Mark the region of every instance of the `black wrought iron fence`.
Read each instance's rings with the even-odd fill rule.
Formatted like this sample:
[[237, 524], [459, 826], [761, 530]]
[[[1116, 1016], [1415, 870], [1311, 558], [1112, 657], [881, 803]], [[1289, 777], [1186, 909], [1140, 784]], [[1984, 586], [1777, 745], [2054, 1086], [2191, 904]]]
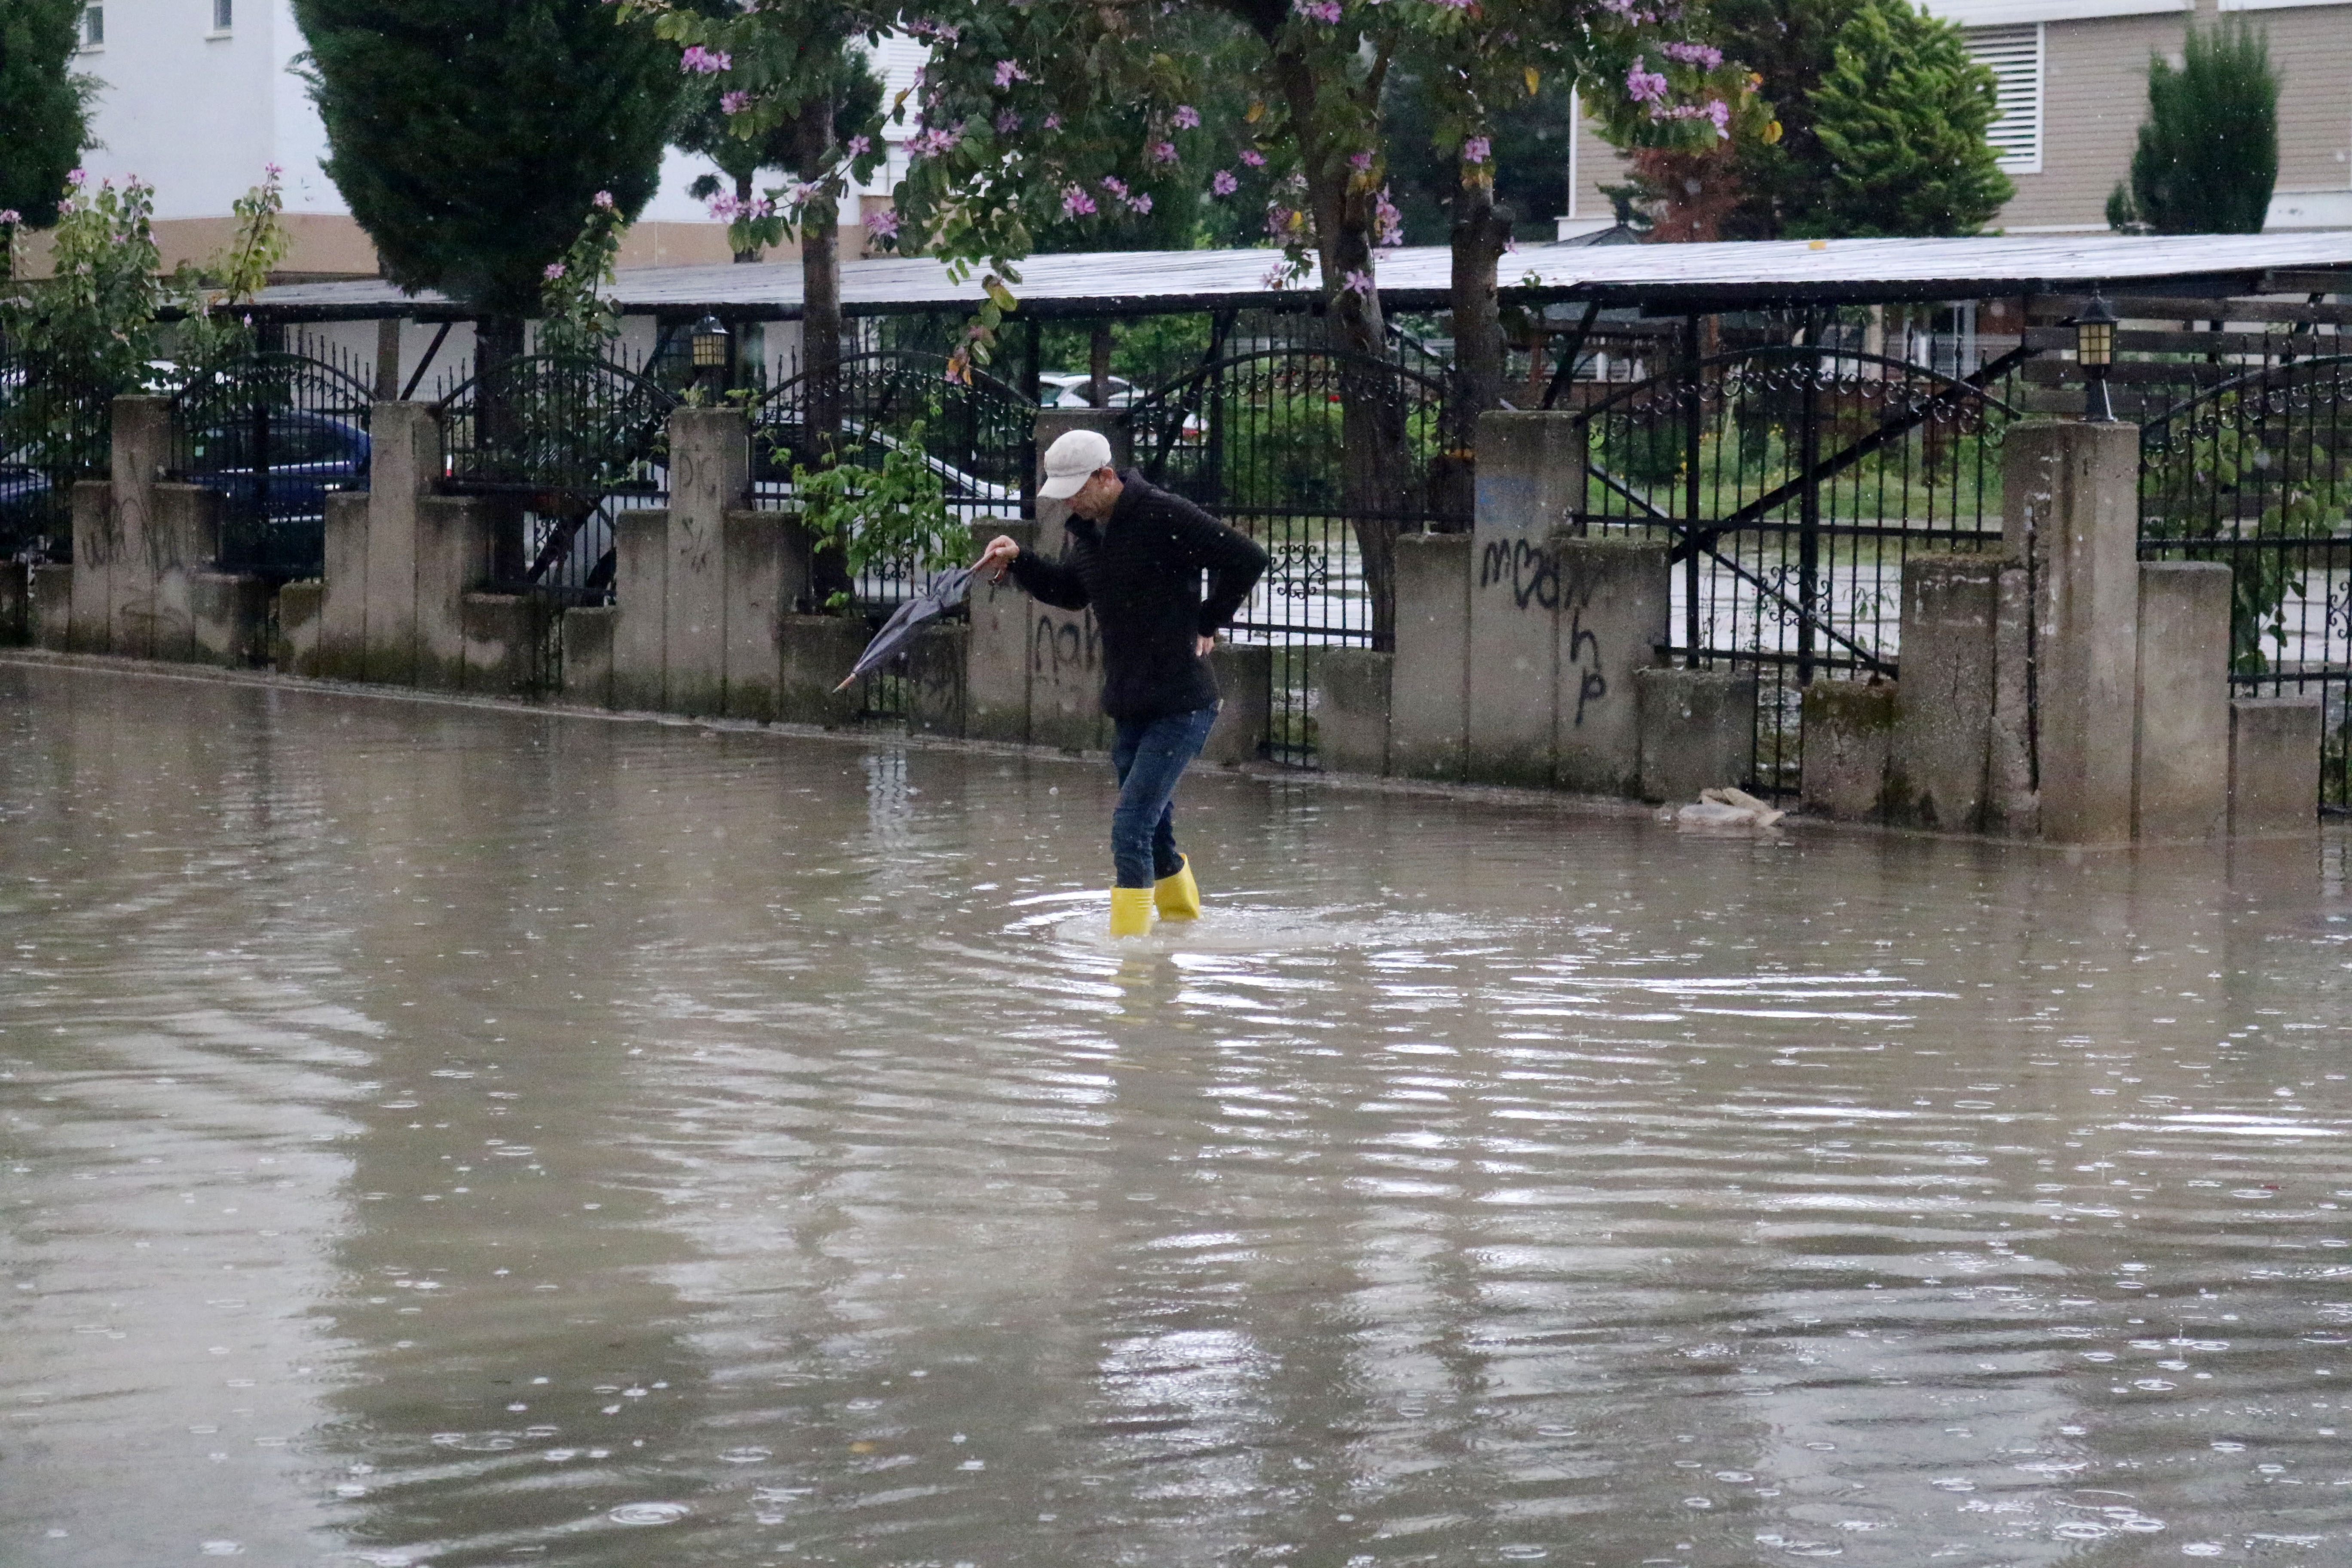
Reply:
[[2142, 427], [2140, 552], [2143, 558], [2220, 562], [2232, 571], [2231, 679], [2233, 691], [2247, 695], [2315, 695], [2324, 702], [2321, 805], [2352, 808], [2352, 715], [2346, 700], [2352, 679], [2352, 355], [2329, 355], [2257, 369], [2220, 384], [2150, 419]]
[[[795, 469], [822, 468], [834, 459], [877, 470], [893, 458], [920, 462], [937, 479], [950, 517], [973, 526], [992, 518], [1016, 519], [1034, 513], [1035, 403], [985, 371], [952, 377], [946, 356], [910, 350], [883, 350], [848, 357], [841, 365], [837, 384], [838, 434], [828, 438], [814, 405], [814, 383], [799, 365], [751, 404], [754, 493], [759, 504], [785, 510], [796, 508]], [[849, 583], [857, 608], [877, 624], [907, 598], [928, 588], [931, 575], [909, 549], [867, 562]], [[897, 719], [908, 712], [905, 682], [887, 670], [861, 682], [861, 707], [868, 718]]]
[[1694, 666], [1753, 670], [1759, 689], [1750, 788], [1792, 794], [1801, 779], [1801, 692], [1811, 679], [1892, 677], [1897, 666], [1903, 563], [1916, 552], [1980, 550], [2000, 543], [2002, 437], [2017, 413], [1996, 390], [2021, 356], [2007, 356], [1962, 379], [1895, 357], [1801, 346], [1764, 347], [1673, 363], [1665, 373], [1610, 395], [1585, 412], [1589, 490], [1580, 525], [1589, 532], [1654, 537], [1670, 544], [1675, 566], [1668, 658]]
[[1469, 520], [1444, 503], [1437, 478], [1445, 438], [1446, 381], [1395, 363], [1310, 344], [1241, 353], [1202, 367], [1136, 401], [1129, 409], [1137, 466], [1148, 479], [1196, 502], [1266, 547], [1273, 563], [1234, 625], [1235, 642], [1271, 648], [1269, 752], [1277, 762], [1311, 763], [1316, 752], [1314, 696], [1318, 652], [1326, 647], [1385, 646], [1391, 631], [1393, 542], [1399, 533], [1465, 526]]
[[[610, 603], [614, 573], [614, 521], [619, 512], [667, 503], [668, 417], [680, 399], [615, 351], [614, 359], [532, 354], [493, 365], [438, 392], [445, 451], [444, 490], [505, 500], [491, 534], [481, 579], [491, 592], [536, 595], [565, 606]], [[559, 679], [560, 643], [553, 629], [541, 663]]]
[[329, 343], [304, 344], [298, 350], [251, 353], [189, 373], [173, 399], [173, 453], [166, 469], [173, 479], [208, 487], [223, 498], [219, 563], [224, 568], [287, 581], [322, 574], [325, 501], [331, 492], [365, 489], [372, 461], [368, 421], [373, 395], [367, 367]]
[[72, 550], [71, 491], [77, 480], [108, 479], [110, 461], [110, 400], [119, 388], [96, 384], [67, 366], [0, 338], [0, 560], [70, 562]]

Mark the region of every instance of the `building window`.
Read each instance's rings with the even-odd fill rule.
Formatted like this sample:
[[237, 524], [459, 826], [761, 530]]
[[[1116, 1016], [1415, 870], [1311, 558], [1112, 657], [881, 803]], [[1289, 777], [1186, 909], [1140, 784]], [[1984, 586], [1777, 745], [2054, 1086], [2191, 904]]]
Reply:
[[80, 45], [83, 49], [95, 49], [103, 46], [105, 39], [103, 5], [91, 5], [83, 7], [80, 25]]
[[233, 27], [234, 0], [213, 0], [212, 8], [213, 16], [212, 29], [215, 34], [227, 34]]
[[1979, 27], [1966, 30], [1972, 58], [1991, 70], [1996, 79], [1997, 112], [1986, 137], [1997, 153], [2000, 168], [2011, 173], [2035, 174], [2042, 172], [2044, 82], [2044, 24], [2037, 23], [2014, 26]]

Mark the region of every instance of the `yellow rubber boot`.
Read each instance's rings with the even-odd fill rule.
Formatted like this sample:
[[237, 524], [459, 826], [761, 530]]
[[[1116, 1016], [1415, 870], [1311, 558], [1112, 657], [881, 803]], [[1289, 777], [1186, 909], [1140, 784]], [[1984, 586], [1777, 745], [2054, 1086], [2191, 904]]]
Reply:
[[1153, 890], [1155, 906], [1160, 918], [1190, 920], [1199, 918], [1201, 911], [1199, 889], [1187, 857], [1182, 862], [1178, 872], [1158, 880]]
[[1110, 920], [1110, 935], [1115, 938], [1148, 935], [1153, 918], [1152, 890], [1149, 889], [1116, 887], [1111, 891]]

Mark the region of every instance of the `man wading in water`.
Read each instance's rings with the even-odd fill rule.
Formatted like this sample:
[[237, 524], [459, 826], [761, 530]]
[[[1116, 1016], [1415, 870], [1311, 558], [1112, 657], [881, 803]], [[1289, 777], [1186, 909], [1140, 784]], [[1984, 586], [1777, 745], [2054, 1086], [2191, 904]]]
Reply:
[[987, 545], [975, 568], [1001, 581], [1007, 567], [1019, 587], [1047, 605], [1072, 611], [1092, 608], [1098, 626], [1104, 671], [1102, 708], [1117, 727], [1112, 760], [1121, 794], [1111, 822], [1115, 878], [1109, 922], [1113, 937], [1145, 935], [1153, 917], [1192, 919], [1200, 914], [1199, 890], [1188, 861], [1175, 847], [1171, 802], [1179, 778], [1208, 738], [1221, 702], [1209, 659], [1217, 631], [1226, 626], [1265, 570], [1269, 557], [1257, 544], [1184, 500], [1151, 486], [1134, 471], [1116, 472], [1108, 439], [1092, 430], [1064, 433], [1047, 450], [1039, 498], [1070, 502], [1064, 556], [1050, 562], [1002, 535]]

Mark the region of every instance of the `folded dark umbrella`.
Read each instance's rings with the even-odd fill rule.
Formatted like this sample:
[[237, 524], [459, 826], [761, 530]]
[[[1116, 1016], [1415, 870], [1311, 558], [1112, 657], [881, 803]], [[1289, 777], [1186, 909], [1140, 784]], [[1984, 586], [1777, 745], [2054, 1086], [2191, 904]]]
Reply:
[[843, 689], [905, 649], [921, 627], [965, 600], [974, 574], [971, 567], [956, 567], [940, 574], [926, 593], [900, 605], [877, 634], [836, 690]]

